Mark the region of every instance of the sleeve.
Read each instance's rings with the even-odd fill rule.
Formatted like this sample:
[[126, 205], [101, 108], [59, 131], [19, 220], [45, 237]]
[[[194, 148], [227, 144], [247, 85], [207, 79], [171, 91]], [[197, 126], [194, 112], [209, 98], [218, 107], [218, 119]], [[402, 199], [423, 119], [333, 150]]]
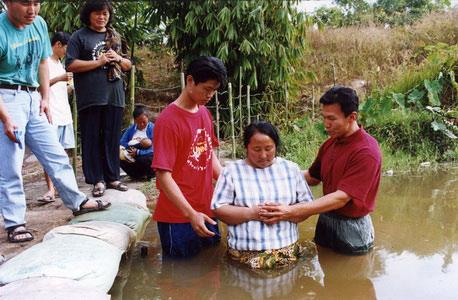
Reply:
[[67, 45], [67, 49], [65, 57], [65, 66], [66, 68], [70, 65], [76, 60], [80, 58], [80, 52], [81, 48], [79, 36], [77, 33], [74, 33], [70, 38]]
[[120, 145], [127, 149], [128, 147], [128, 143], [132, 136], [132, 134], [131, 133], [134, 126], [133, 124], [132, 126], [128, 127], [128, 128], [123, 135], [120, 141]]
[[319, 180], [323, 180], [321, 178], [321, 160], [323, 149], [323, 144], [320, 148], [316, 158], [315, 159], [315, 160], [309, 168], [308, 170], [311, 177], [315, 178]]
[[349, 168], [345, 170], [345, 173], [336, 188], [346, 193], [354, 199], [362, 201], [365, 199], [369, 191], [373, 185], [373, 181], [377, 178], [380, 171], [380, 166], [376, 159], [369, 152], [366, 151], [360, 152], [352, 158], [348, 164]]
[[43, 34], [41, 38], [43, 39], [42, 44], [43, 49], [41, 57], [41, 60], [45, 59], [51, 55], [52, 54], [52, 50], [49, 37], [48, 36], [48, 28], [46, 22], [41, 18], [40, 17], [40, 21], [42, 29], [42, 34]]
[[296, 185], [297, 183], [296, 190], [296, 203], [303, 202], [310, 202], [314, 200], [314, 198], [308, 185], [299, 167], [297, 165], [295, 170], [296, 176]]
[[210, 119], [211, 129], [212, 146], [213, 147], [219, 147], [219, 142], [215, 135], [214, 127], [213, 123], [213, 119], [211, 114], [209, 110], [207, 108], [207, 112]]
[[235, 196], [235, 188], [233, 180], [227, 168], [223, 168], [223, 169], [217, 181], [213, 195], [211, 205], [211, 209], [214, 210], [226, 205], [233, 205]]
[[155, 154], [153, 160], [152, 167], [155, 169], [161, 169], [166, 170], [172, 172], [175, 164], [178, 153], [178, 148], [179, 140], [177, 134], [171, 127], [169, 124], [165, 124], [162, 120], [158, 121], [154, 127], [154, 136], [153, 145], [155, 150]]

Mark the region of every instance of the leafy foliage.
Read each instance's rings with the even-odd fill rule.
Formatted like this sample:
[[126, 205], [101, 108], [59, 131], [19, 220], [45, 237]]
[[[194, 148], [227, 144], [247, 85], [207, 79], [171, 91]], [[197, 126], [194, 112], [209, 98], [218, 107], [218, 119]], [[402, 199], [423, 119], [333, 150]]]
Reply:
[[366, 25], [370, 23], [396, 25], [402, 25], [411, 24], [429, 12], [436, 11], [440, 11], [450, 6], [450, 0], [444, 0], [379, 0], [372, 4], [362, 0], [350, 1], [352, 0], [334, 0], [337, 7], [325, 8], [321, 8], [316, 11], [314, 18], [315, 22], [319, 22], [326, 26], [335, 27], [339, 27], [353, 25]]
[[305, 36], [306, 26], [311, 24], [311, 19], [302, 13], [298, 13], [293, 5], [298, 1], [201, 1], [163, 1], [154, 2], [153, 6], [166, 25], [169, 46], [176, 51], [178, 61], [186, 64], [193, 58], [200, 55], [210, 55], [218, 57], [225, 63], [232, 82], [236, 85], [241, 75], [244, 86], [249, 85], [255, 90], [263, 90], [268, 86], [272, 88], [283, 87], [284, 82], [291, 81], [293, 77], [303, 75], [297, 67], [306, 47]]

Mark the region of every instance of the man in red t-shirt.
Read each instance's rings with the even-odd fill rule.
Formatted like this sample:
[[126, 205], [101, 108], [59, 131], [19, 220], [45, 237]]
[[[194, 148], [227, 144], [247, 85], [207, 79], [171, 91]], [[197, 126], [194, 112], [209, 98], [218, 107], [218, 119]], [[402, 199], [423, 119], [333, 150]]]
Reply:
[[353, 89], [346, 87], [336, 86], [327, 91], [320, 99], [322, 106], [322, 115], [325, 128], [330, 137], [320, 148], [316, 159], [308, 170], [304, 171], [304, 175], [309, 185], [316, 185], [323, 181], [323, 192], [324, 196], [308, 203], [301, 203], [289, 206], [283, 205], [269, 204], [264, 207], [266, 211], [261, 214], [267, 224], [274, 223], [286, 219], [292, 221], [299, 222], [315, 214], [320, 214], [316, 227], [315, 236], [316, 244], [330, 248], [338, 252], [352, 254], [362, 254], [367, 252], [373, 247], [374, 231], [369, 212], [373, 211], [380, 180], [382, 158], [377, 141], [360, 127], [357, 122], [358, 110], [358, 97]]
[[218, 142], [214, 134], [211, 114], [205, 106], [220, 86], [226, 84], [227, 79], [226, 70], [222, 62], [218, 58], [202, 56], [190, 61], [185, 74], [186, 85], [179, 97], [162, 112], [156, 121], [154, 128], [154, 147], [155, 151], [152, 166], [156, 171], [158, 189], [160, 193], [153, 217], [157, 222], [164, 256], [173, 257], [185, 257], [195, 255], [205, 246], [218, 243], [220, 238], [217, 222], [213, 220], [210, 205], [213, 192], [213, 178], [216, 180], [222, 168], [219, 161], [213, 152], [213, 147], [218, 146]]

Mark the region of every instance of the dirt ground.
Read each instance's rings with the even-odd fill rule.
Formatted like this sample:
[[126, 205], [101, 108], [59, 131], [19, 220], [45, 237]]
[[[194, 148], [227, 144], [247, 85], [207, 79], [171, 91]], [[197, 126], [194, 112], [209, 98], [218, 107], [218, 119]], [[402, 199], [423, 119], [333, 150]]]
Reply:
[[[43, 175], [43, 170], [40, 164], [30, 150], [26, 149], [26, 153], [24, 159], [23, 171], [24, 187], [27, 207], [26, 212], [26, 228], [31, 231], [34, 236], [34, 240], [29, 242], [21, 243], [11, 243], [7, 241], [7, 236], [5, 230], [0, 230], [0, 254], [7, 260], [34, 245], [41, 242], [45, 234], [52, 229], [59, 226], [67, 224], [73, 217], [71, 210], [67, 209], [60, 198], [57, 198], [55, 202], [47, 204], [43, 204], [37, 201], [37, 198], [44, 194], [47, 190]], [[127, 176], [122, 176], [121, 180], [126, 183], [129, 187], [142, 191], [147, 197], [147, 201], [153, 201], [156, 197], [157, 191], [155, 187], [155, 182], [141, 181], [133, 181]], [[77, 174], [78, 185], [81, 191], [89, 196], [92, 186], [85, 183], [81, 167], [81, 161], [78, 161]], [[0, 227], [4, 229], [3, 218], [0, 219]]]

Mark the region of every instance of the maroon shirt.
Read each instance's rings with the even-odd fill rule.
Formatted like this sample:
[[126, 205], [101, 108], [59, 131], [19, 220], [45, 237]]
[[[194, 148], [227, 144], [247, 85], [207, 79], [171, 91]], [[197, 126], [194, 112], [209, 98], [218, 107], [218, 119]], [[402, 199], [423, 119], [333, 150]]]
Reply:
[[362, 127], [349, 137], [339, 138], [331, 138], [324, 142], [319, 151], [317, 157], [309, 170], [311, 176], [323, 182], [323, 191], [324, 195], [340, 190], [351, 196], [351, 200], [344, 206], [334, 211], [341, 215], [349, 217], [361, 217], [366, 215], [374, 209], [377, 194], [381, 175], [381, 165], [382, 159], [380, 150], [377, 141], [371, 136], [364, 131]]

